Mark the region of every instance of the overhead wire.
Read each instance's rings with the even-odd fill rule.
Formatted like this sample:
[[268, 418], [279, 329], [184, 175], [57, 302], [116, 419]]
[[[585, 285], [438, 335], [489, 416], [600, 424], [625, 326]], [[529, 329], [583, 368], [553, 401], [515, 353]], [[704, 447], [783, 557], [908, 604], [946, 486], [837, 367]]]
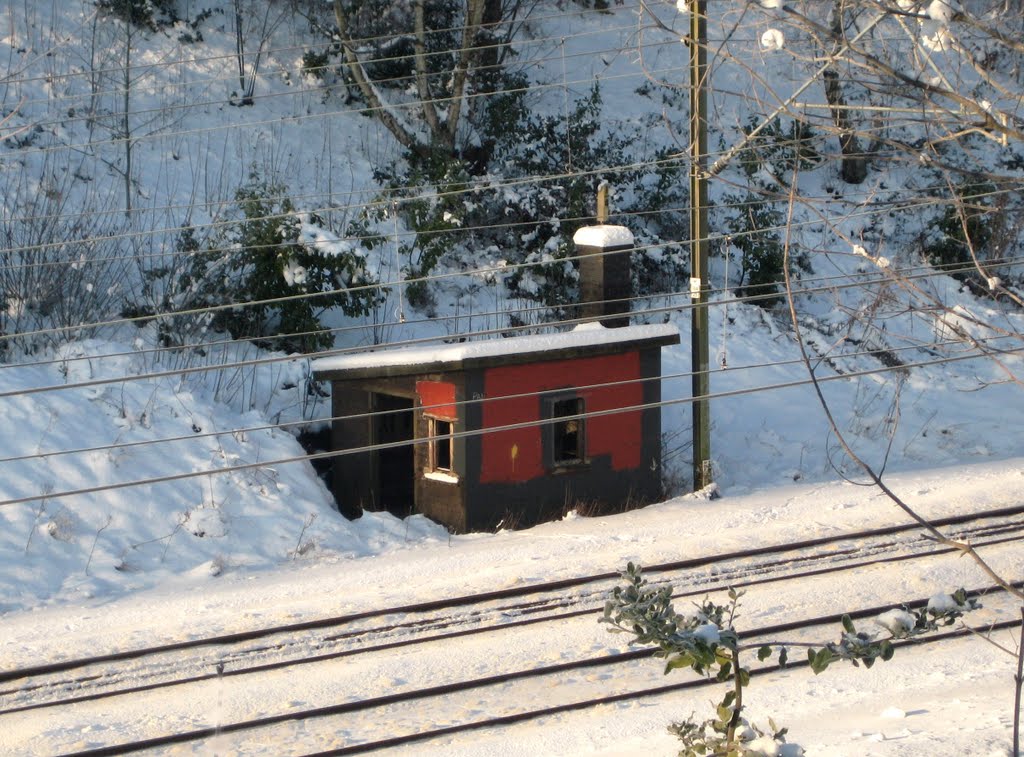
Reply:
[[[22, 339], [50, 335], [67, 334], [69, 329], [81, 331], [134, 323], [138, 324], [158, 319], [168, 319], [216, 313], [236, 309], [240, 307], [273, 305], [302, 300], [313, 300], [337, 295], [387, 289], [412, 283], [426, 283], [434, 281], [466, 277], [504, 275], [523, 269], [528, 269], [547, 264], [563, 264], [579, 260], [581, 255], [573, 255], [550, 261], [527, 261], [484, 266], [474, 269], [434, 273], [425, 276], [351, 286], [346, 289], [304, 293], [244, 302], [234, 302], [110, 319], [103, 321], [78, 324], [72, 327], [62, 326], [0, 334], [0, 343], [18, 338]], [[712, 235], [707, 240], [711, 242], [725, 242], [741, 238], [747, 234], [751, 235], [769, 232], [771, 228]], [[674, 246], [685, 246], [690, 243], [686, 240], [673, 241], [663, 240], [658, 243], [637, 247], [637, 252]], [[812, 219], [805, 222], [788, 224], [790, 230], [804, 226], [816, 227], [820, 222]], [[784, 231], [788, 226], [780, 225], [774, 231]], [[997, 258], [989, 265], [1002, 265]], [[843, 219], [848, 220], [858, 214], [850, 214]], [[963, 270], [972, 270], [972, 264]]]
[[[336, 110], [282, 116], [238, 123], [221, 123], [211, 126], [200, 126], [175, 130], [155, 130], [149, 133], [130, 136], [133, 145], [153, 141], [212, 134], [246, 128], [281, 126], [285, 124], [317, 121], [351, 113], [374, 113], [380, 110], [404, 110], [422, 107], [424, 102], [440, 105], [451, 104], [454, 96], [438, 96], [426, 101], [415, 100], [407, 102], [389, 103], [376, 107], [363, 104]], [[31, 146], [19, 148], [19, 155], [24, 156], [48, 155], [69, 151], [82, 151], [93, 150], [98, 147], [113, 147], [123, 145], [126, 137], [115, 136], [105, 139], [94, 139], [83, 142], [72, 142], [40, 147]], [[509, 87], [492, 92], [488, 91], [463, 93], [461, 99], [473, 101], [521, 93], [531, 93], [561, 89], [564, 84], [533, 84], [522, 87]], [[602, 76], [602, 82], [643, 78], [642, 74], [635, 72]], [[578, 86], [593, 83], [593, 78], [568, 81], [570, 85]], [[296, 93], [285, 93], [281, 96], [294, 97]], [[162, 112], [160, 107], [152, 112]]]
[[[612, 172], [659, 166], [680, 165], [686, 158], [673, 156], [608, 164], [597, 170], [565, 170], [556, 173], [508, 179], [483, 185], [468, 182], [465, 188], [426, 194], [427, 199], [441, 199], [488, 190], [519, 186], [531, 181], [541, 182], [583, 177], [602, 171]], [[265, 199], [272, 201], [288, 199], [294, 202], [330, 198], [332, 204], [323, 204], [302, 210], [311, 213], [351, 210], [391, 204], [391, 198], [374, 203], [363, 200], [339, 204], [336, 197], [365, 197], [386, 192], [391, 195], [399, 195], [422, 192], [422, 187], [411, 185], [393, 185], [373, 188], [358, 188], [346, 191], [269, 194]], [[168, 215], [173, 211], [193, 211], [197, 208], [208, 209], [222, 209], [233, 206], [237, 201], [227, 198], [222, 200], [176, 205], [142, 206], [133, 210], [136, 216], [160, 213]], [[13, 222], [52, 220], [58, 218], [86, 218], [94, 216], [124, 215], [124, 208], [112, 208], [106, 210], [17, 216], [12, 214], [9, 220]], [[852, 196], [851, 202], [856, 202], [860, 191], [875, 193], [877, 189], [869, 187], [863, 190], [857, 187], [846, 187], [847, 195]], [[756, 155], [766, 147], [755, 141], [741, 150]], [[773, 143], [772, 148], [795, 147], [801, 140], [781, 140]], [[806, 198], [833, 202], [838, 198], [827, 195], [818, 198]], [[818, 151], [817, 155], [820, 160], [827, 160], [832, 154]], [[933, 186], [937, 190], [945, 189], [947, 185], [942, 181]], [[176, 227], [154, 230], [158, 232], [180, 229]], [[154, 232], [140, 231], [136, 235], [147, 235]], [[1013, 181], [1020, 181], [1020, 177], [1013, 177]], [[1011, 178], [1001, 179], [1009, 183]]]
[[[288, 338], [301, 338], [326, 334], [336, 337], [348, 334], [394, 328], [404, 325], [410, 327], [433, 323], [457, 324], [461, 321], [487, 320], [514, 315], [518, 317], [546, 316], [554, 310], [576, 308], [574, 304], [560, 305], [537, 304], [491, 310], [478, 310], [436, 318], [428, 317], [372, 323], [360, 323], [288, 334]], [[0, 370], [73, 364], [79, 361], [125, 357], [160, 359], [161, 355], [195, 354], [231, 345], [257, 345], [274, 341], [275, 337], [252, 336], [237, 338], [224, 337], [215, 341], [202, 341], [115, 352], [92, 353], [80, 356], [67, 355], [35, 360], [20, 360], [15, 363], [0, 363]], [[803, 276], [795, 293], [802, 295], [818, 294], [891, 283], [893, 279], [878, 269], [821, 276]], [[974, 272], [977, 268], [973, 262], [930, 264], [898, 268], [896, 273], [901, 279], [909, 281]], [[759, 289], [771, 290], [740, 296], [733, 296], [711, 305], [754, 304], [777, 298], [780, 292], [769, 289], [783, 285], [782, 280], [760, 284]], [[618, 305], [690, 298], [689, 289], [670, 291], [657, 291], [604, 302]], [[1024, 256], [987, 259], [986, 265], [1004, 267], [1024, 266]], [[528, 322], [522, 327], [508, 326], [509, 330], [521, 329], [550, 328], [566, 325], [562, 320], [545, 320], [538, 322]], [[472, 331], [464, 332], [457, 329], [453, 332], [435, 336], [434, 340], [446, 338], [470, 338], [481, 335]], [[734, 286], [709, 287], [709, 296], [729, 295]], [[641, 317], [652, 314], [649, 308], [629, 312], [634, 316]], [[320, 353], [298, 353], [296, 359], [314, 358]], [[424, 277], [419, 279], [403, 280], [405, 284], [431, 280], [436, 277]], [[139, 316], [145, 320], [159, 320], [159, 316]], [[402, 347], [402, 341], [392, 341], [389, 346]], [[388, 288], [395, 286], [395, 282], [380, 285]], [[20, 332], [12, 332], [11, 338], [22, 336]], [[673, 306], [680, 311], [691, 306], [687, 304], [682, 307]], [[352, 349], [366, 349], [367, 345], [358, 345]], [[472, 275], [472, 272], [462, 272], [457, 275]], [[168, 314], [172, 318], [178, 314]]]
[[[235, 51], [222, 54], [171, 58], [153, 62], [133, 62], [130, 69], [143, 77], [147, 72], [185, 66], [206, 66], [221, 61], [236, 64], [240, 54]], [[569, 31], [549, 36], [529, 36], [516, 40], [517, 49], [528, 49], [556, 43], [561, 39], [574, 40], [617, 32], [636, 33], [636, 21], [621, 26]], [[308, 52], [312, 49], [337, 47], [342, 44], [336, 35], [309, 44], [260, 47], [259, 54], [264, 57], [280, 57]], [[101, 77], [121, 77], [125, 68], [119, 64], [111, 66], [61, 72], [56, 80], [64, 82]], [[535, 24], [562, 19], [578, 19], [588, 16], [608, 17], [605, 9], [581, 7], [568, 12], [530, 16], [530, 22]], [[353, 47], [364, 48], [380, 43], [393, 43], [396, 38], [411, 38], [415, 31], [409, 30], [352, 38], [349, 42]], [[56, 94], [51, 98], [27, 101], [28, 104], [62, 103], [69, 99], [90, 99], [98, 94], [122, 95], [120, 88], [78, 95]], [[11, 71], [0, 81], [20, 84], [53, 84], [55, 77], [51, 74], [14, 78]], [[733, 34], [721, 39], [709, 35], [708, 46], [729, 42], [758, 44], [761, 37], [743, 37]], [[383, 55], [360, 58], [364, 66], [392, 62], [411, 57], [410, 53], [397, 55]], [[426, 38], [462, 33], [466, 28], [463, 24], [441, 28], [425, 28]], [[179, 86], [189, 86], [238, 80], [237, 68], [232, 73], [210, 79], [195, 79]], [[487, 32], [522, 24], [522, 19], [502, 19], [485, 25]], [[262, 75], [267, 76], [300, 71], [302, 66], [280, 67], [262, 70]], [[423, 53], [427, 59], [450, 56], [454, 49], [428, 50]], [[76, 39], [85, 37], [69, 34], [60, 44], [35, 58], [34, 62]], [[511, 42], [501, 41], [491, 44], [475, 44], [473, 50], [484, 50], [507, 47]], [[616, 7], [621, 14], [642, 10], [641, 4], [629, 4]], [[678, 38], [652, 43], [648, 46], [678, 45]], [[891, 38], [881, 37], [880, 41], [903, 41], [903, 36], [894, 34]], [[94, 12], [80, 26], [81, 30], [93, 18]], [[621, 48], [611, 48], [604, 52], [621, 52]], [[189, 44], [202, 45], [203, 43], [182, 43], [183, 50]], [[31, 62], [22, 67], [23, 71], [31, 67]], [[253, 53], [243, 56], [252, 57]]]
[[[71, 332], [80, 332], [131, 324], [143, 324], [153, 321], [170, 320], [234, 310], [240, 307], [274, 305], [302, 300], [317, 299], [343, 294], [347, 295], [430, 282], [477, 277], [489, 277], [512, 274], [515, 270], [533, 268], [544, 265], [569, 263], [582, 259], [583, 255], [577, 254], [547, 261], [526, 261], [514, 263], [489, 264], [473, 269], [448, 271], [421, 277], [358, 285], [341, 289], [301, 293], [241, 302], [230, 302], [159, 312], [155, 312], [97, 322], [77, 324], [73, 326], [59, 326], [0, 334], [0, 342], [45, 336], [65, 335]], [[675, 245], [686, 246], [686, 242], [669, 243], [665, 241], [634, 249], [639, 253], [646, 249], [659, 249]], [[1014, 263], [1016, 259], [995, 258], [991, 265], [1004, 265]], [[709, 238], [714, 242], [741, 238], [739, 234]], [[972, 270], [976, 267], [973, 263], [965, 265], [962, 271]], [[939, 275], [947, 270], [939, 269]]]
[[[125, 116], [136, 117], [157, 114], [166, 115], [178, 112], [224, 105], [225, 96], [212, 100], [200, 100], [182, 104], [166, 103], [154, 108], [105, 112], [100, 115], [91, 112], [84, 115], [65, 116], [48, 121], [33, 121], [31, 125], [44, 128], [59, 126], [64, 129], [77, 123], [90, 123], [98, 120], [120, 122]], [[145, 89], [145, 84], [133, 83], [132, 88], [121, 87], [26, 101], [21, 106], [26, 109], [33, 104], [42, 104], [51, 109], [55, 107], [66, 108], [68, 103], [84, 100], [95, 101], [99, 98], [121, 99], [135, 88]], [[262, 94], [253, 94], [250, 99], [254, 102], [264, 102], [278, 99], [295, 98], [334, 91], [338, 87], [332, 83]], [[171, 83], [169, 87], [172, 93], [177, 87], [207, 90], [214, 84], [229, 82], [237, 86], [238, 75], [236, 70], [219, 77], [189, 81], [178, 85]], [[373, 85], [402, 89], [416, 80], [418, 75], [413, 74], [373, 79]], [[300, 65], [293, 67], [264, 70], [259, 74], [263, 78], [279, 75], [300, 75], [309, 70]], [[609, 48], [568, 54], [568, 58], [581, 58], [621, 52], [619, 48]], [[401, 60], [410, 56], [399, 56], [361, 60], [362, 66]], [[476, 70], [484, 74], [489, 70], [507, 70], [507, 64], [480, 65]], [[557, 58], [532, 58], [524, 68], [538, 67]], [[504, 89], [494, 93], [477, 93], [480, 97], [514, 93], [520, 90]], [[426, 52], [426, 58], [450, 55], [450, 51]], [[665, 47], [674, 43], [664, 41], [650, 46]], [[474, 49], [502, 48], [503, 43]], [[175, 132], [159, 132], [159, 136], [175, 136]], [[443, 71], [427, 76], [437, 78], [444, 76]], [[433, 102], [445, 102], [451, 98], [439, 98]], [[374, 110], [367, 106], [358, 110]], [[105, 143], [94, 141], [89, 145]], [[670, 67], [666, 72], [678, 70]], [[400, 108], [401, 104], [390, 106]], [[116, 73], [123, 74], [119, 68]]]
[[[206, 64], [222, 60], [236, 61], [239, 53], [233, 52], [201, 57], [186, 57], [155, 63], [141, 63], [132, 66], [139, 69], [160, 68], [184, 65]], [[537, 23], [590, 16], [607, 16], [602, 9], [578, 7], [571, 11], [534, 16], [530, 17], [531, 22]], [[350, 39], [352, 45], [360, 47], [377, 43], [393, 41], [397, 37], [411, 37], [413, 32], [392, 32], [386, 34], [362, 36]], [[288, 45], [268, 48], [262, 52], [266, 55], [304, 52], [317, 45]], [[118, 74], [123, 70], [119, 67], [62, 73], [61, 78], [89, 77], [93, 73]], [[439, 36], [466, 31], [466, 25], [454, 25], [440, 28], [426, 28], [426, 36]], [[520, 19], [504, 19], [484, 25], [488, 31], [521, 23]], [[48, 83], [49, 76], [43, 75], [36, 77], [26, 77], [17, 81], [28, 83]], [[639, 5], [628, 4], [621, 7], [626, 12], [639, 9]], [[329, 46], [337, 40], [333, 38], [320, 41], [318, 46]], [[589, 36], [602, 32], [598, 30], [574, 33], [580, 36]], [[92, 12], [79, 28], [83, 29], [96, 13]], [[69, 34], [60, 47], [76, 38]], [[544, 42], [555, 38], [539, 38]], [[393, 60], [393, 56], [377, 60]], [[81, 35], [76, 39], [83, 39], [86, 35]], [[39, 54], [35, 60], [45, 57]], [[635, 28], [631, 25], [623, 30]]]
[[[401, 204], [407, 200], [391, 196], [348, 205], [328, 205], [301, 211], [271, 213], [258, 216], [217, 220], [204, 224], [191, 224], [145, 230], [133, 230], [94, 236], [86, 241], [91, 245], [101, 243], [179, 233], [186, 228], [196, 231], [232, 228], [246, 222], [293, 218], [297, 215], [323, 215], [360, 209], [387, 208], [397, 202]], [[486, 185], [438, 191], [408, 199], [412, 201], [454, 199], [464, 195], [478, 195], [482, 193], [563, 180], [590, 177], [602, 177], [620, 172], [656, 167], [670, 167], [680, 165], [678, 156], [607, 166], [599, 168], [512, 179]], [[884, 200], [884, 206], [889, 208], [918, 209], [924, 205], [949, 204], [967, 199], [975, 201], [988, 198], [1014, 194], [1020, 191], [1017, 185], [965, 194], [958, 198], [945, 199], [933, 194], [929, 188], [903, 188], [900, 192], [920, 194], [927, 199], [916, 204], [901, 200]], [[417, 234], [424, 238], [432, 235], [470, 233], [476, 231], [509, 227], [513, 224], [498, 224], [469, 226], [421, 232], [410, 230], [408, 234]], [[124, 260], [135, 261], [166, 257], [168, 250], [154, 253], [139, 253], [89, 258], [82, 262], [88, 264]], [[63, 240], [0, 249], [0, 256], [14, 252], [36, 252], [63, 247], [67, 243]], [[623, 217], [688, 211], [687, 205], [651, 211], [634, 211], [615, 214]], [[27, 267], [50, 267], [67, 265], [66, 259], [15, 264]], [[716, 206], [720, 208], [740, 207], [756, 204], [756, 200], [733, 200]], [[363, 236], [342, 236], [339, 241], [359, 241], [379, 238], [379, 233]], [[757, 192], [763, 197], [783, 201], [784, 195], [761, 189]], [[204, 255], [236, 249], [233, 243], [226, 247], [202, 250]], [[808, 202], [835, 202], [835, 197], [823, 196], [819, 198], [808, 198]], [[863, 207], [865, 202], [847, 196], [843, 201], [851, 205]], [[525, 226], [544, 223], [545, 219], [517, 222]], [[24, 218], [56, 219], [63, 216], [49, 215]], [[123, 210], [100, 211], [104, 215], [121, 214]], [[871, 209], [883, 207], [879, 202], [871, 201]], [[757, 231], [774, 231], [779, 229], [769, 227]], [[559, 222], [581, 220], [571, 219], [555, 219]], [[271, 203], [275, 198], [271, 196], [263, 199]], [[283, 248], [292, 242], [280, 242]], [[948, 185], [935, 185], [942, 189]], [[867, 190], [875, 194], [880, 190]]]
[[[285, 464], [310, 462], [344, 456], [427, 443], [429, 438], [380, 443], [347, 449], [310, 453], [249, 463], [231, 464], [217, 468], [204, 469], [57, 491], [0, 499], [0, 507], [93, 494], [222, 474], [277, 467]], [[711, 393], [703, 397], [686, 397], [635, 404], [625, 407], [583, 413], [578, 417], [595, 418], [651, 410], [691, 403], [698, 400], [720, 400], [760, 392], [800, 387], [812, 384], [812, 378], [807, 378], [753, 387]], [[889, 366], [817, 378], [818, 383], [852, 379], [910, 369], [941, 365], [988, 357], [985, 352], [975, 351], [968, 355], [960, 355]], [[506, 424], [480, 429], [453, 432], [444, 438], [458, 439], [559, 423], [564, 418], [552, 418]], [[1024, 346], [1018, 350], [1008, 351], [1002, 354], [1024, 353]]]
[[[219, 437], [234, 434], [246, 434], [278, 429], [298, 429], [340, 421], [354, 421], [369, 420], [389, 415], [396, 411], [384, 410], [319, 417], [312, 421], [305, 419], [222, 430], [194, 432], [190, 434], [70, 449], [38, 451], [28, 454], [0, 458], [0, 463], [20, 462], [32, 459], [57, 457], [74, 454], [95, 453]], [[536, 397], [545, 392], [532, 391], [460, 400], [435, 405], [422, 404], [415, 407], [418, 413], [449, 407], [463, 408], [497, 402]], [[652, 381], [669, 381], [693, 377], [692, 370], [650, 377], [574, 385], [574, 391], [582, 392], [648, 383]], [[793, 359], [731, 366], [727, 369], [714, 369], [711, 374], [726, 373], [733, 375], [747, 371], [783, 367], [803, 364], [802, 357]], [[946, 339], [926, 343], [885, 348], [887, 353], [895, 354], [915, 350], [934, 352], [946, 347], [967, 347], [961, 339]], [[865, 357], [877, 357], [878, 349], [864, 349], [851, 352], [819, 354], [818, 360], [847, 360]], [[981, 342], [987, 346], [997, 342], [1014, 339], [1013, 335], [999, 335], [982, 338]]]
[[[15, 396], [94, 387], [193, 374], [252, 368], [265, 365], [328, 357], [366, 351], [365, 344], [310, 353], [298, 353], [266, 356], [252, 359], [239, 359], [197, 366], [193, 365], [166, 370], [45, 385], [0, 392], [0, 398]], [[512, 333], [579, 325], [588, 321], [589, 317], [572, 317], [555, 321], [520, 325], [505, 325], [454, 334], [436, 334], [390, 342], [377, 348], [395, 348], [430, 345], [452, 338], [466, 339], [503, 336]], [[770, 291], [718, 300], [708, 304], [716, 307], [733, 304], [761, 302], [779, 298], [780, 292]], [[681, 303], [647, 307], [632, 314], [647, 317], [686, 311], [697, 307], [691, 302], [685, 301]], [[794, 289], [794, 295], [804, 295], [819, 292], [832, 292], [865, 286], [864, 282], [855, 281], [847, 283], [829, 283], [820, 287]], [[907, 274], [899, 277], [904, 281], [913, 281], [948, 273], [925, 269], [920, 274]], [[689, 290], [682, 290], [668, 295], [658, 295], [645, 299], [670, 299], [674, 297], [689, 300]], [[42, 364], [69, 364], [77, 360], [71, 356], [60, 359], [51, 359]], [[878, 278], [872, 279], [869, 283], [894, 283], [883, 271]], [[33, 363], [25, 364], [0, 365], [0, 370], [33, 367]], [[368, 330], [372, 325], [343, 327], [349, 330]], [[963, 270], [974, 270], [972, 264], [963, 264]], [[88, 360], [103, 356], [89, 355], [79, 359]], [[399, 325], [396, 321], [389, 326]]]

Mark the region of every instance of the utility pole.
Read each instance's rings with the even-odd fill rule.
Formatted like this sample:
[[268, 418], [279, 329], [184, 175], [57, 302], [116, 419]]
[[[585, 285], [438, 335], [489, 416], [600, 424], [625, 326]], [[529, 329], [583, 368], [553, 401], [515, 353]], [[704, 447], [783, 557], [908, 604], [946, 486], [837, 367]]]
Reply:
[[689, 0], [690, 100], [690, 218], [691, 272], [690, 282], [692, 325], [691, 340], [692, 370], [693, 483], [696, 491], [712, 483], [710, 455], [709, 370], [708, 277], [707, 176], [707, 100], [705, 87], [707, 78], [706, 43], [706, 0]]

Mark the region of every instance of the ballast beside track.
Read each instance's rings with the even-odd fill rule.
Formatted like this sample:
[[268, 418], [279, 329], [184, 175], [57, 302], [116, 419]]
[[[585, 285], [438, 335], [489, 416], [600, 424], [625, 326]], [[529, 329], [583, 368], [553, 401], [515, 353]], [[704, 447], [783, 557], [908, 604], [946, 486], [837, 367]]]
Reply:
[[[565, 681], [580, 689], [579, 676], [585, 674], [594, 679], [594, 690], [607, 691], [608, 680], [624, 677], [623, 669], [641, 670], [653, 682], [660, 674], [660, 665], [651, 663], [652, 647], [635, 650], [537, 667], [365, 699], [280, 714], [87, 750], [65, 753], [64, 757], [110, 757], [188, 744], [201, 748], [205, 740], [231, 738], [239, 753], [245, 753], [246, 739], [257, 745], [269, 738], [268, 731], [301, 723], [304, 733], [319, 727], [310, 725], [322, 720], [325, 742], [331, 742], [333, 733], [352, 729], [351, 716], [360, 716], [372, 723], [400, 721], [403, 706], [411, 712], [444, 708], [447, 713], [466, 708], [457, 704], [457, 697], [470, 694], [489, 703], [488, 710], [502, 713], [484, 718], [463, 718], [457, 723], [430, 729], [410, 728], [408, 732], [382, 739], [369, 739], [325, 749], [295, 752], [307, 756], [363, 754], [383, 749], [408, 747], [423, 741], [480, 729], [495, 728], [546, 716], [698, 688], [723, 685], [715, 680], [682, 675], [677, 683], [639, 688], [619, 688], [613, 693], [562, 702], [542, 707], [523, 707], [531, 698], [511, 695], [514, 687], [533, 687], [554, 693]], [[743, 630], [743, 640], [755, 644], [792, 633], [833, 635], [843, 615], [834, 614]], [[896, 647], [932, 644], [969, 635], [972, 631], [962, 627], [910, 642], [897, 642]], [[863, 608], [847, 613], [856, 622], [871, 618], [892, 607], [888, 604]], [[1005, 618], [985, 624], [989, 631], [1017, 628], [1021, 623], [1019, 617]], [[752, 675], [772, 674], [780, 669], [776, 664], [753, 664]], [[970, 596], [984, 595], [990, 603], [997, 597], [997, 586], [969, 591]], [[807, 660], [795, 660], [786, 669], [805, 667]], [[927, 598], [906, 603], [910, 608], [927, 604]], [[1012, 616], [1015, 605], [1008, 612], [1002, 614]], [[501, 704], [510, 698], [515, 704]]]
[[[253, 674], [358, 655], [538, 623], [553, 622], [598, 612], [620, 574], [611, 572], [534, 585], [322, 619], [73, 660], [0, 673], [0, 716], [230, 677]], [[806, 540], [644, 567], [650, 580], [687, 588], [677, 596], [699, 595], [730, 587], [738, 588], [785, 579], [805, 577], [947, 551], [921, 535], [916, 523]], [[1020, 538], [1024, 530], [1024, 507], [1014, 507], [945, 519], [937, 524], [978, 545], [999, 543]]]

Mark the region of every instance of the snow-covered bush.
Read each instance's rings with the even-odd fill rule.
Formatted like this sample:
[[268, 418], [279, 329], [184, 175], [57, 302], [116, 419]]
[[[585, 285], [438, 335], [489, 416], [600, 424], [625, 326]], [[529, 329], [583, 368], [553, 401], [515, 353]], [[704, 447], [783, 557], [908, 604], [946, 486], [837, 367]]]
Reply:
[[182, 304], [189, 308], [233, 304], [238, 307], [213, 311], [210, 327], [228, 331], [234, 338], [256, 338], [270, 347], [307, 353], [332, 346], [334, 336], [321, 325], [320, 315], [329, 308], [339, 307], [346, 315], [364, 315], [378, 295], [366, 270], [365, 250], [333, 235], [316, 215], [299, 213], [282, 186], [254, 177], [234, 195], [241, 218], [221, 235], [211, 239], [212, 248], [186, 251], [191, 263], [179, 287], [190, 295]]
[[53, 178], [61, 174], [47, 171], [43, 171], [44, 180], [38, 183], [26, 171], [3, 187], [0, 200], [9, 211], [0, 217], [0, 242], [4, 249], [3, 264], [0, 268], [0, 333], [14, 336], [0, 341], [0, 351], [14, 350], [25, 354], [83, 335], [90, 325], [107, 321], [118, 314], [124, 296], [129, 264], [116, 240], [125, 230], [119, 216], [103, 213], [104, 207], [99, 197], [88, 193], [84, 200], [98, 211], [93, 214], [69, 212], [70, 199], [79, 188], [74, 186], [75, 179], [67, 172], [60, 181]]
[[[994, 211], [992, 200], [996, 188], [989, 182], [978, 181], [963, 184], [958, 187], [952, 200], [936, 223], [931, 227], [930, 235], [926, 238], [923, 251], [926, 260], [937, 267], [959, 269], [972, 262], [972, 251], [981, 261], [988, 257], [989, 247], [993, 239]], [[954, 278], [964, 279], [968, 275], [960, 271], [953, 271]]]
[[[784, 248], [778, 232], [784, 222], [784, 215], [777, 205], [749, 192], [743, 195], [728, 194], [724, 198], [724, 203], [728, 211], [726, 215], [731, 245], [739, 251], [739, 281], [736, 290], [738, 295], [744, 297], [755, 297], [755, 303], [768, 309], [781, 301], [780, 291], [784, 267]], [[732, 250], [726, 250], [726, 255], [732, 255]]]
[[653, 588], [641, 574], [641, 567], [630, 562], [622, 575], [627, 584], [616, 588], [606, 604], [601, 622], [610, 625], [610, 631], [632, 635], [631, 644], [654, 645], [656, 656], [666, 659], [665, 673], [687, 667], [697, 674], [729, 685], [712, 718], [698, 722], [690, 720], [672, 724], [668, 729], [682, 741], [682, 757], [714, 754], [741, 757], [798, 757], [804, 753], [799, 746], [786, 743], [786, 731], [769, 718], [767, 729], [748, 722], [742, 714], [749, 704], [745, 693], [750, 684], [750, 668], [740, 665], [741, 653], [755, 654], [762, 663], [777, 653], [779, 666], [786, 667], [790, 647], [807, 647], [807, 661], [815, 675], [825, 671], [833, 661], [844, 660], [870, 669], [876, 660], [890, 660], [894, 652], [892, 640], [912, 638], [951, 624], [965, 613], [980, 607], [962, 588], [952, 595], [934, 595], [923, 609], [912, 610], [905, 607], [888, 611], [874, 619], [883, 635], [858, 630], [850, 616], [843, 616], [841, 639], [820, 646], [804, 643], [743, 644], [733, 625], [742, 593], [729, 588], [729, 602], [722, 606], [706, 599], [688, 614], [677, 613], [672, 604], [672, 587]]
[[[491, 135], [495, 141], [493, 165], [496, 173], [513, 180], [513, 185], [482, 192], [478, 209], [510, 226], [494, 231], [488, 241], [501, 249], [511, 262], [531, 264], [515, 271], [507, 282], [515, 295], [556, 307], [577, 301], [578, 265], [568, 260], [576, 254], [572, 239], [576, 229], [593, 222], [596, 187], [605, 179], [614, 187], [614, 222], [630, 226], [640, 249], [662, 245], [655, 253], [640, 252], [633, 256], [639, 295], [674, 287], [685, 276], [679, 243], [687, 200], [684, 164], [666, 148], [645, 155], [628, 127], [609, 126], [602, 121], [602, 94], [596, 83], [588, 95], [579, 99], [567, 115], [543, 115], [529, 111], [523, 99], [504, 104], [505, 113], [519, 119], [513, 129], [506, 125]], [[515, 178], [543, 177], [539, 180], [514, 183]]]
[[174, 0], [97, 0], [96, 5], [100, 11], [115, 17], [126, 23], [153, 31], [176, 21], [177, 17]]

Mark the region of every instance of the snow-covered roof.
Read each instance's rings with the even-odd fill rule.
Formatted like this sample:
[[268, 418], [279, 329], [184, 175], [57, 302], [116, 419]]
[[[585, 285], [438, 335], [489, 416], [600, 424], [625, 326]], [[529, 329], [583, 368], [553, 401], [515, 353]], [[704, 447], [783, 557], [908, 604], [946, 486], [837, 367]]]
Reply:
[[591, 350], [602, 353], [679, 343], [680, 339], [678, 327], [673, 324], [640, 325], [617, 328], [607, 328], [596, 322], [581, 324], [569, 331], [480, 341], [397, 349], [388, 349], [320, 358], [313, 361], [313, 371], [322, 378], [361, 377], [372, 375], [403, 375], [434, 370], [451, 370], [469, 367], [475, 363], [489, 361], [526, 362], [536, 359], [559, 359], [581, 350]]
[[632, 245], [635, 237], [627, 227], [615, 225], [599, 225], [583, 227], [575, 232], [573, 239], [575, 246], [589, 246], [607, 248]]

